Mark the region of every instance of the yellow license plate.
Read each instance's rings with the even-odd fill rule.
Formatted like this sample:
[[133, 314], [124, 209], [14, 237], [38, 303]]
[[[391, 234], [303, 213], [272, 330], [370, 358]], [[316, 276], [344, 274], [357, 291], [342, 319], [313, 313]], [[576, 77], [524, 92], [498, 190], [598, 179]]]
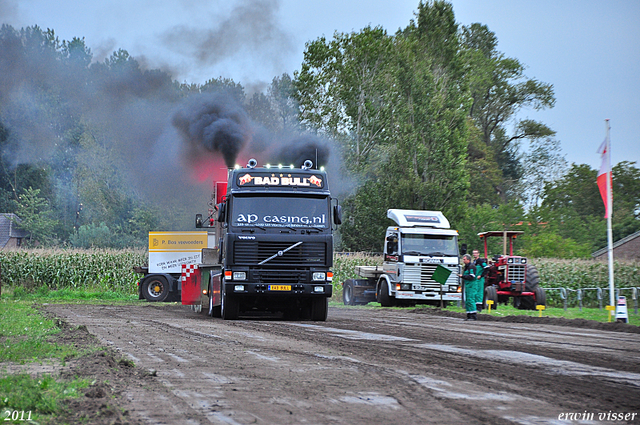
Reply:
[[289, 285], [269, 285], [269, 290], [272, 291], [291, 291], [291, 286]]

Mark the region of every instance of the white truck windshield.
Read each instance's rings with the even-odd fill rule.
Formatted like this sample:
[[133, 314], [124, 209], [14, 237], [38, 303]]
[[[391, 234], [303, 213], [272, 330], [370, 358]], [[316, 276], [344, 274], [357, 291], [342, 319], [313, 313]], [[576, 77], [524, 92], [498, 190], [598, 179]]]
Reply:
[[402, 236], [401, 248], [404, 255], [420, 255], [443, 256], [458, 256], [457, 239], [455, 236], [416, 234], [409, 234], [403, 233]]

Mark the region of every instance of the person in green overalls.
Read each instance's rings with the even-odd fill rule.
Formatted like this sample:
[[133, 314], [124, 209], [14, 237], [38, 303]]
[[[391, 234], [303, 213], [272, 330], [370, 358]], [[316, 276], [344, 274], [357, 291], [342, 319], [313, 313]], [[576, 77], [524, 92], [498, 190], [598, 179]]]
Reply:
[[477, 320], [477, 309], [476, 302], [478, 298], [478, 292], [482, 298], [480, 283], [476, 277], [476, 268], [471, 255], [465, 254], [463, 257], [464, 268], [463, 273], [458, 275], [464, 282], [464, 287], [465, 307], [467, 314], [466, 320]]
[[477, 308], [478, 313], [482, 310], [484, 303], [484, 297], [485, 275], [484, 271], [488, 266], [486, 258], [480, 258], [478, 249], [473, 249], [472, 254], [474, 261], [476, 278], [479, 283], [479, 291], [476, 295], [478, 296], [475, 301]]

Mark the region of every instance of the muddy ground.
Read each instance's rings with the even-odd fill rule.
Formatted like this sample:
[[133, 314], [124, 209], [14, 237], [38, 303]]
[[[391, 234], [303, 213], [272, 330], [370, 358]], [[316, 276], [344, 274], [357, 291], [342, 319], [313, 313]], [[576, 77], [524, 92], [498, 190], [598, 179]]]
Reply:
[[276, 317], [249, 317], [236, 321], [223, 321], [175, 304], [143, 304], [126, 306], [46, 305], [40, 308], [64, 321], [65, 337], [82, 344], [102, 344], [110, 348], [68, 364], [62, 373], [95, 377], [96, 382], [76, 404], [69, 421], [91, 418], [87, 423], [174, 424], [379, 424], [441, 424], [640, 423], [640, 335], [636, 326], [540, 318], [464, 321], [461, 314], [431, 309], [366, 309], [331, 306], [327, 322], [283, 321]]

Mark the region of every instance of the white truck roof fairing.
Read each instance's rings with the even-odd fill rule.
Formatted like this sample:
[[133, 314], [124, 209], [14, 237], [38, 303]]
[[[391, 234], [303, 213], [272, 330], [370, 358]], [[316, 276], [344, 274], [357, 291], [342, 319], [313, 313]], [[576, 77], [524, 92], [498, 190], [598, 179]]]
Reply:
[[445, 229], [451, 228], [449, 222], [446, 218], [440, 211], [405, 210], [399, 209], [389, 209], [386, 216], [402, 227], [427, 227]]
[[395, 231], [401, 234], [422, 234], [436, 236], [458, 236], [459, 234], [457, 230], [445, 229], [440, 229], [429, 227], [414, 227], [410, 228], [394, 227], [387, 227], [387, 234]]

